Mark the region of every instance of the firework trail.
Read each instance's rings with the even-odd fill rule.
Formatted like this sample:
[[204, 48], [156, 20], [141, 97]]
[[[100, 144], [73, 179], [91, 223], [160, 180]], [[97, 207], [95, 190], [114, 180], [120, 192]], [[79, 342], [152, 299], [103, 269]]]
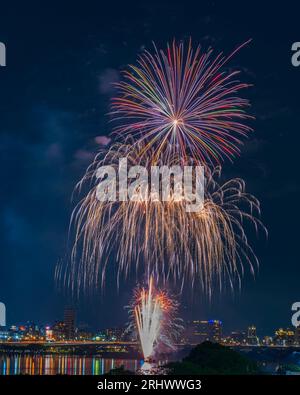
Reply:
[[175, 152], [184, 159], [189, 156], [208, 164], [218, 164], [225, 158], [231, 159], [240, 153], [241, 139], [247, 136], [252, 129], [244, 123], [250, 116], [244, 111], [249, 105], [248, 101], [238, 96], [239, 91], [249, 86], [240, 82], [237, 78], [239, 71], [226, 72], [223, 67], [236, 52], [250, 41], [250, 39], [226, 57], [221, 53], [214, 57], [212, 48], [204, 53], [199, 46], [194, 50], [190, 42], [186, 49], [182, 43], [177, 44], [174, 40], [172, 45], [167, 47], [167, 51], [159, 50], [155, 47], [154, 55], [145, 50], [139, 58], [137, 66], [131, 65], [129, 70], [124, 72], [124, 80], [117, 84], [119, 96], [113, 99], [112, 104], [111, 114], [117, 125], [114, 129], [120, 137], [132, 134], [136, 140], [145, 143], [145, 154], [149, 148], [154, 148], [156, 158], [163, 155], [166, 159]]
[[164, 343], [168, 348], [173, 349], [174, 347], [171, 341], [177, 336], [180, 329], [182, 329], [176, 317], [178, 306], [176, 302], [168, 296], [166, 292], [156, 290], [153, 283], [153, 278], [150, 276], [148, 288], [136, 288], [134, 298], [132, 305], [132, 310], [136, 327], [140, 341], [144, 357], [146, 360], [152, 357], [156, 348], [160, 343]]
[[137, 328], [143, 352], [144, 358], [147, 359], [153, 354], [154, 346], [159, 336], [163, 317], [163, 312], [161, 304], [159, 299], [153, 295], [153, 282], [151, 277], [149, 286], [149, 290], [142, 289], [138, 298], [138, 302], [134, 308], [135, 318]]
[[[107, 163], [117, 166], [119, 158], [128, 157], [128, 164], [139, 164], [147, 167], [154, 162], [151, 155], [149, 160], [139, 155], [144, 145], [114, 144], [101, 159], [96, 159], [79, 185], [81, 189], [88, 185], [88, 191], [75, 210], [72, 219], [75, 230], [75, 242], [68, 275], [65, 279], [74, 290], [82, 288], [86, 291], [105, 284], [105, 275], [110, 260], [117, 263], [118, 278], [127, 276], [131, 274], [153, 276], [158, 280], [165, 282], [170, 279], [183, 285], [187, 281], [190, 287], [197, 283], [210, 295], [213, 287], [216, 283], [220, 289], [226, 284], [233, 288], [235, 280], [240, 281], [246, 265], [253, 274], [258, 265], [258, 261], [249, 243], [245, 229], [247, 223], [253, 227], [256, 232], [260, 229], [266, 230], [259, 219], [260, 205], [256, 198], [245, 191], [245, 182], [240, 179], [232, 179], [222, 184], [219, 183], [221, 168], [217, 167], [212, 170], [207, 166], [205, 170], [204, 206], [197, 212], [186, 212], [186, 201], [171, 198], [167, 201], [138, 200], [121, 202], [99, 201], [96, 195], [97, 184], [95, 176], [98, 167]], [[170, 165], [181, 160], [174, 158]]]

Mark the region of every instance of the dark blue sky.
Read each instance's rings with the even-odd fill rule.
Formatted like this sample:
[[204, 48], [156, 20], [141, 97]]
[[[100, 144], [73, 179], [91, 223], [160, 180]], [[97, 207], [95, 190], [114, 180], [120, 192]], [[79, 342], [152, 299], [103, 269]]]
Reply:
[[[252, 103], [252, 112], [255, 116], [254, 132], [244, 146], [241, 157], [234, 164], [224, 163], [224, 176], [239, 176], [245, 179], [248, 190], [260, 199], [263, 213], [262, 218], [269, 231], [269, 241], [251, 239], [261, 263], [260, 270], [255, 280], [246, 274], [240, 293], [216, 296], [210, 305], [199, 292], [192, 298], [183, 298], [182, 315], [187, 318], [222, 318], [226, 329], [241, 328], [253, 322], [262, 332], [269, 332], [279, 325], [290, 325], [291, 304], [300, 299], [299, 230], [299, 125], [300, 69], [291, 65], [291, 44], [300, 41], [296, 6], [285, 1], [285, 9], [273, 5], [264, 9], [261, 3], [204, 1], [186, 2], [139, 2], [135, 4], [113, 2], [109, 5], [90, 6], [84, 1], [80, 9], [72, 5], [39, 9], [26, 4], [26, 9], [1, 6], [0, 27], [0, 40], [7, 45], [7, 67], [0, 69], [0, 111], [1, 115], [0, 130], [1, 191], [0, 204], [0, 300], [6, 303], [9, 323], [31, 320], [46, 323], [61, 317], [66, 298], [55, 289], [54, 270], [57, 260], [64, 256], [71, 205], [72, 190], [99, 147], [99, 136], [108, 136], [112, 129], [106, 115], [113, 90], [111, 83], [119, 79], [119, 71], [135, 60], [138, 53], [144, 48], [151, 48], [152, 40], [161, 47], [174, 38], [179, 40], [191, 37], [195, 44], [201, 43], [205, 49], [210, 45], [228, 53], [239, 44], [251, 37], [253, 41], [234, 58], [229, 66], [242, 68], [242, 79], [255, 85], [245, 93]], [[79, 320], [94, 326], [119, 325], [124, 323], [127, 317], [123, 307], [130, 298], [132, 284], [124, 283], [118, 294], [113, 278], [108, 278], [107, 291], [102, 298], [82, 299], [79, 304]]]

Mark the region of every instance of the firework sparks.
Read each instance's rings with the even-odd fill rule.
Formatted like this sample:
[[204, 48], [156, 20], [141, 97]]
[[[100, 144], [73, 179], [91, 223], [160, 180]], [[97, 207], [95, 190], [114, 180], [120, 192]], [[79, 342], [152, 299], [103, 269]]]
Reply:
[[132, 309], [134, 313], [134, 318], [141, 345], [144, 357], [147, 360], [153, 357], [156, 347], [162, 342], [170, 348], [173, 348], [172, 340], [176, 335], [180, 327], [177, 322], [176, 316], [177, 308], [177, 303], [169, 297], [166, 292], [156, 290], [153, 283], [153, 278], [150, 277], [148, 289], [142, 288], [136, 290], [135, 293]]
[[[183, 286], [187, 279], [190, 287], [197, 283], [210, 295], [214, 284], [218, 283], [220, 289], [228, 282], [232, 288], [236, 279], [240, 282], [246, 263], [253, 274], [258, 264], [257, 259], [248, 241], [245, 229], [246, 222], [253, 226], [255, 231], [266, 230], [258, 218], [260, 211], [259, 201], [245, 191], [245, 185], [242, 179], [232, 179], [220, 185], [218, 180], [222, 169], [218, 167], [211, 170], [207, 167], [205, 171], [206, 184], [204, 194], [204, 203], [202, 209], [196, 212], [187, 212], [185, 202], [173, 199], [166, 201], [158, 200], [115, 202], [100, 202], [96, 196], [96, 185], [92, 184], [99, 164], [117, 163], [117, 158], [127, 156], [129, 163], [148, 165], [153, 163], [152, 159], [148, 161], [140, 157], [139, 153], [142, 148], [136, 145], [136, 150], [130, 145], [116, 144], [106, 154], [103, 160], [95, 162], [89, 169], [86, 176], [80, 185], [82, 188], [85, 183], [92, 186], [75, 211], [73, 216], [76, 232], [72, 263], [68, 279], [74, 289], [82, 287], [87, 291], [98, 286], [99, 279], [103, 287], [109, 259], [117, 261], [118, 274], [125, 277], [133, 273], [150, 276], [154, 275], [157, 280], [166, 281], [170, 278]], [[84, 253], [78, 257], [78, 250]]]
[[159, 336], [160, 331], [163, 317], [163, 309], [160, 302], [160, 298], [153, 295], [153, 282], [151, 277], [149, 288], [149, 290], [142, 289], [138, 298], [138, 302], [134, 309], [137, 328], [143, 352], [144, 358], [147, 359], [153, 354], [154, 346]]
[[[187, 280], [189, 285], [200, 284], [203, 290], [210, 294], [216, 281], [220, 289], [228, 282], [233, 289], [235, 279], [239, 282], [247, 264], [253, 274], [259, 262], [248, 241], [246, 223], [253, 225], [255, 231], [266, 230], [260, 220], [260, 204], [256, 198], [245, 191], [245, 182], [240, 179], [232, 179], [220, 185], [221, 166], [213, 166], [225, 158], [231, 159], [238, 154], [242, 138], [252, 129], [244, 123], [250, 117], [244, 110], [250, 104], [236, 95], [248, 85], [237, 81], [238, 72], [224, 72], [223, 66], [244, 44], [227, 57], [220, 54], [213, 58], [212, 49], [205, 53], [200, 51], [200, 46], [194, 51], [190, 43], [187, 48], [174, 42], [165, 52], [156, 50], [153, 55], [146, 51], [139, 59], [138, 66], [132, 66], [130, 71], [125, 72], [125, 80], [118, 84], [120, 96], [112, 100], [112, 116], [118, 123], [116, 130], [121, 140], [99, 155], [90, 167], [79, 185], [81, 192], [87, 187], [88, 191], [75, 209], [71, 221], [75, 228], [75, 241], [71, 260], [64, 273], [59, 266], [57, 273], [75, 291], [89, 291], [105, 283], [105, 276], [110, 260], [116, 262], [118, 276], [128, 276], [133, 272], [165, 281], [171, 278], [183, 286]], [[160, 200], [98, 201], [97, 196], [97, 171], [100, 166], [109, 165], [117, 169], [119, 159], [125, 157], [131, 166], [140, 165], [147, 169], [154, 165], [181, 166], [189, 163], [204, 166], [206, 181], [203, 206], [196, 212], [187, 212], [185, 200], [171, 198], [167, 201]]]
[[124, 72], [124, 81], [117, 84], [119, 91], [119, 97], [113, 98], [111, 114], [118, 125], [115, 129], [120, 136], [133, 134], [136, 140], [145, 142], [145, 151], [154, 147], [156, 158], [163, 154], [166, 158], [175, 152], [184, 159], [190, 156], [204, 163], [218, 163], [225, 158], [231, 159], [240, 153], [241, 138], [245, 137], [252, 129], [243, 122], [251, 116], [246, 114], [245, 109], [249, 105], [248, 101], [237, 96], [239, 91], [249, 86], [237, 79], [238, 71], [224, 72], [223, 66], [246, 42], [227, 57], [221, 53], [214, 57], [212, 48], [207, 52], [202, 52], [199, 46], [194, 51], [190, 42], [186, 50], [183, 43], [178, 44], [174, 41], [172, 46], [168, 47], [166, 52], [155, 49], [154, 55], [146, 51], [139, 57], [137, 66], [131, 65], [129, 70]]

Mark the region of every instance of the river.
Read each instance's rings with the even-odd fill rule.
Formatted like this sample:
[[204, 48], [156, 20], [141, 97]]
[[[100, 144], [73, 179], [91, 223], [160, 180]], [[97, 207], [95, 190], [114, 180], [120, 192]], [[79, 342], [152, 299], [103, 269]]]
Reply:
[[142, 360], [130, 359], [108, 358], [102, 358], [98, 356], [92, 356], [52, 354], [47, 355], [31, 354], [0, 354], [0, 375], [17, 375], [21, 374], [36, 375], [54, 375], [58, 374], [69, 375], [101, 375], [110, 371], [123, 365], [126, 370], [135, 371], [139, 369], [143, 362]]

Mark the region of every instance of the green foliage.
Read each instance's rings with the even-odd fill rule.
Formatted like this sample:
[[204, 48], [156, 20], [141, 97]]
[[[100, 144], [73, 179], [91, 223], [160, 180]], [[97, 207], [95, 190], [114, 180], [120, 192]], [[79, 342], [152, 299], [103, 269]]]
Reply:
[[112, 369], [105, 375], [135, 375], [135, 373], [131, 371], [127, 370], [125, 370], [124, 365], [123, 365], [119, 367], [114, 369]]
[[216, 343], [204, 342], [194, 348], [186, 358], [181, 362], [170, 363], [168, 366], [171, 374], [193, 374], [197, 375], [202, 374], [240, 375], [259, 374], [258, 368], [256, 363], [246, 358], [237, 352], [229, 348]]

